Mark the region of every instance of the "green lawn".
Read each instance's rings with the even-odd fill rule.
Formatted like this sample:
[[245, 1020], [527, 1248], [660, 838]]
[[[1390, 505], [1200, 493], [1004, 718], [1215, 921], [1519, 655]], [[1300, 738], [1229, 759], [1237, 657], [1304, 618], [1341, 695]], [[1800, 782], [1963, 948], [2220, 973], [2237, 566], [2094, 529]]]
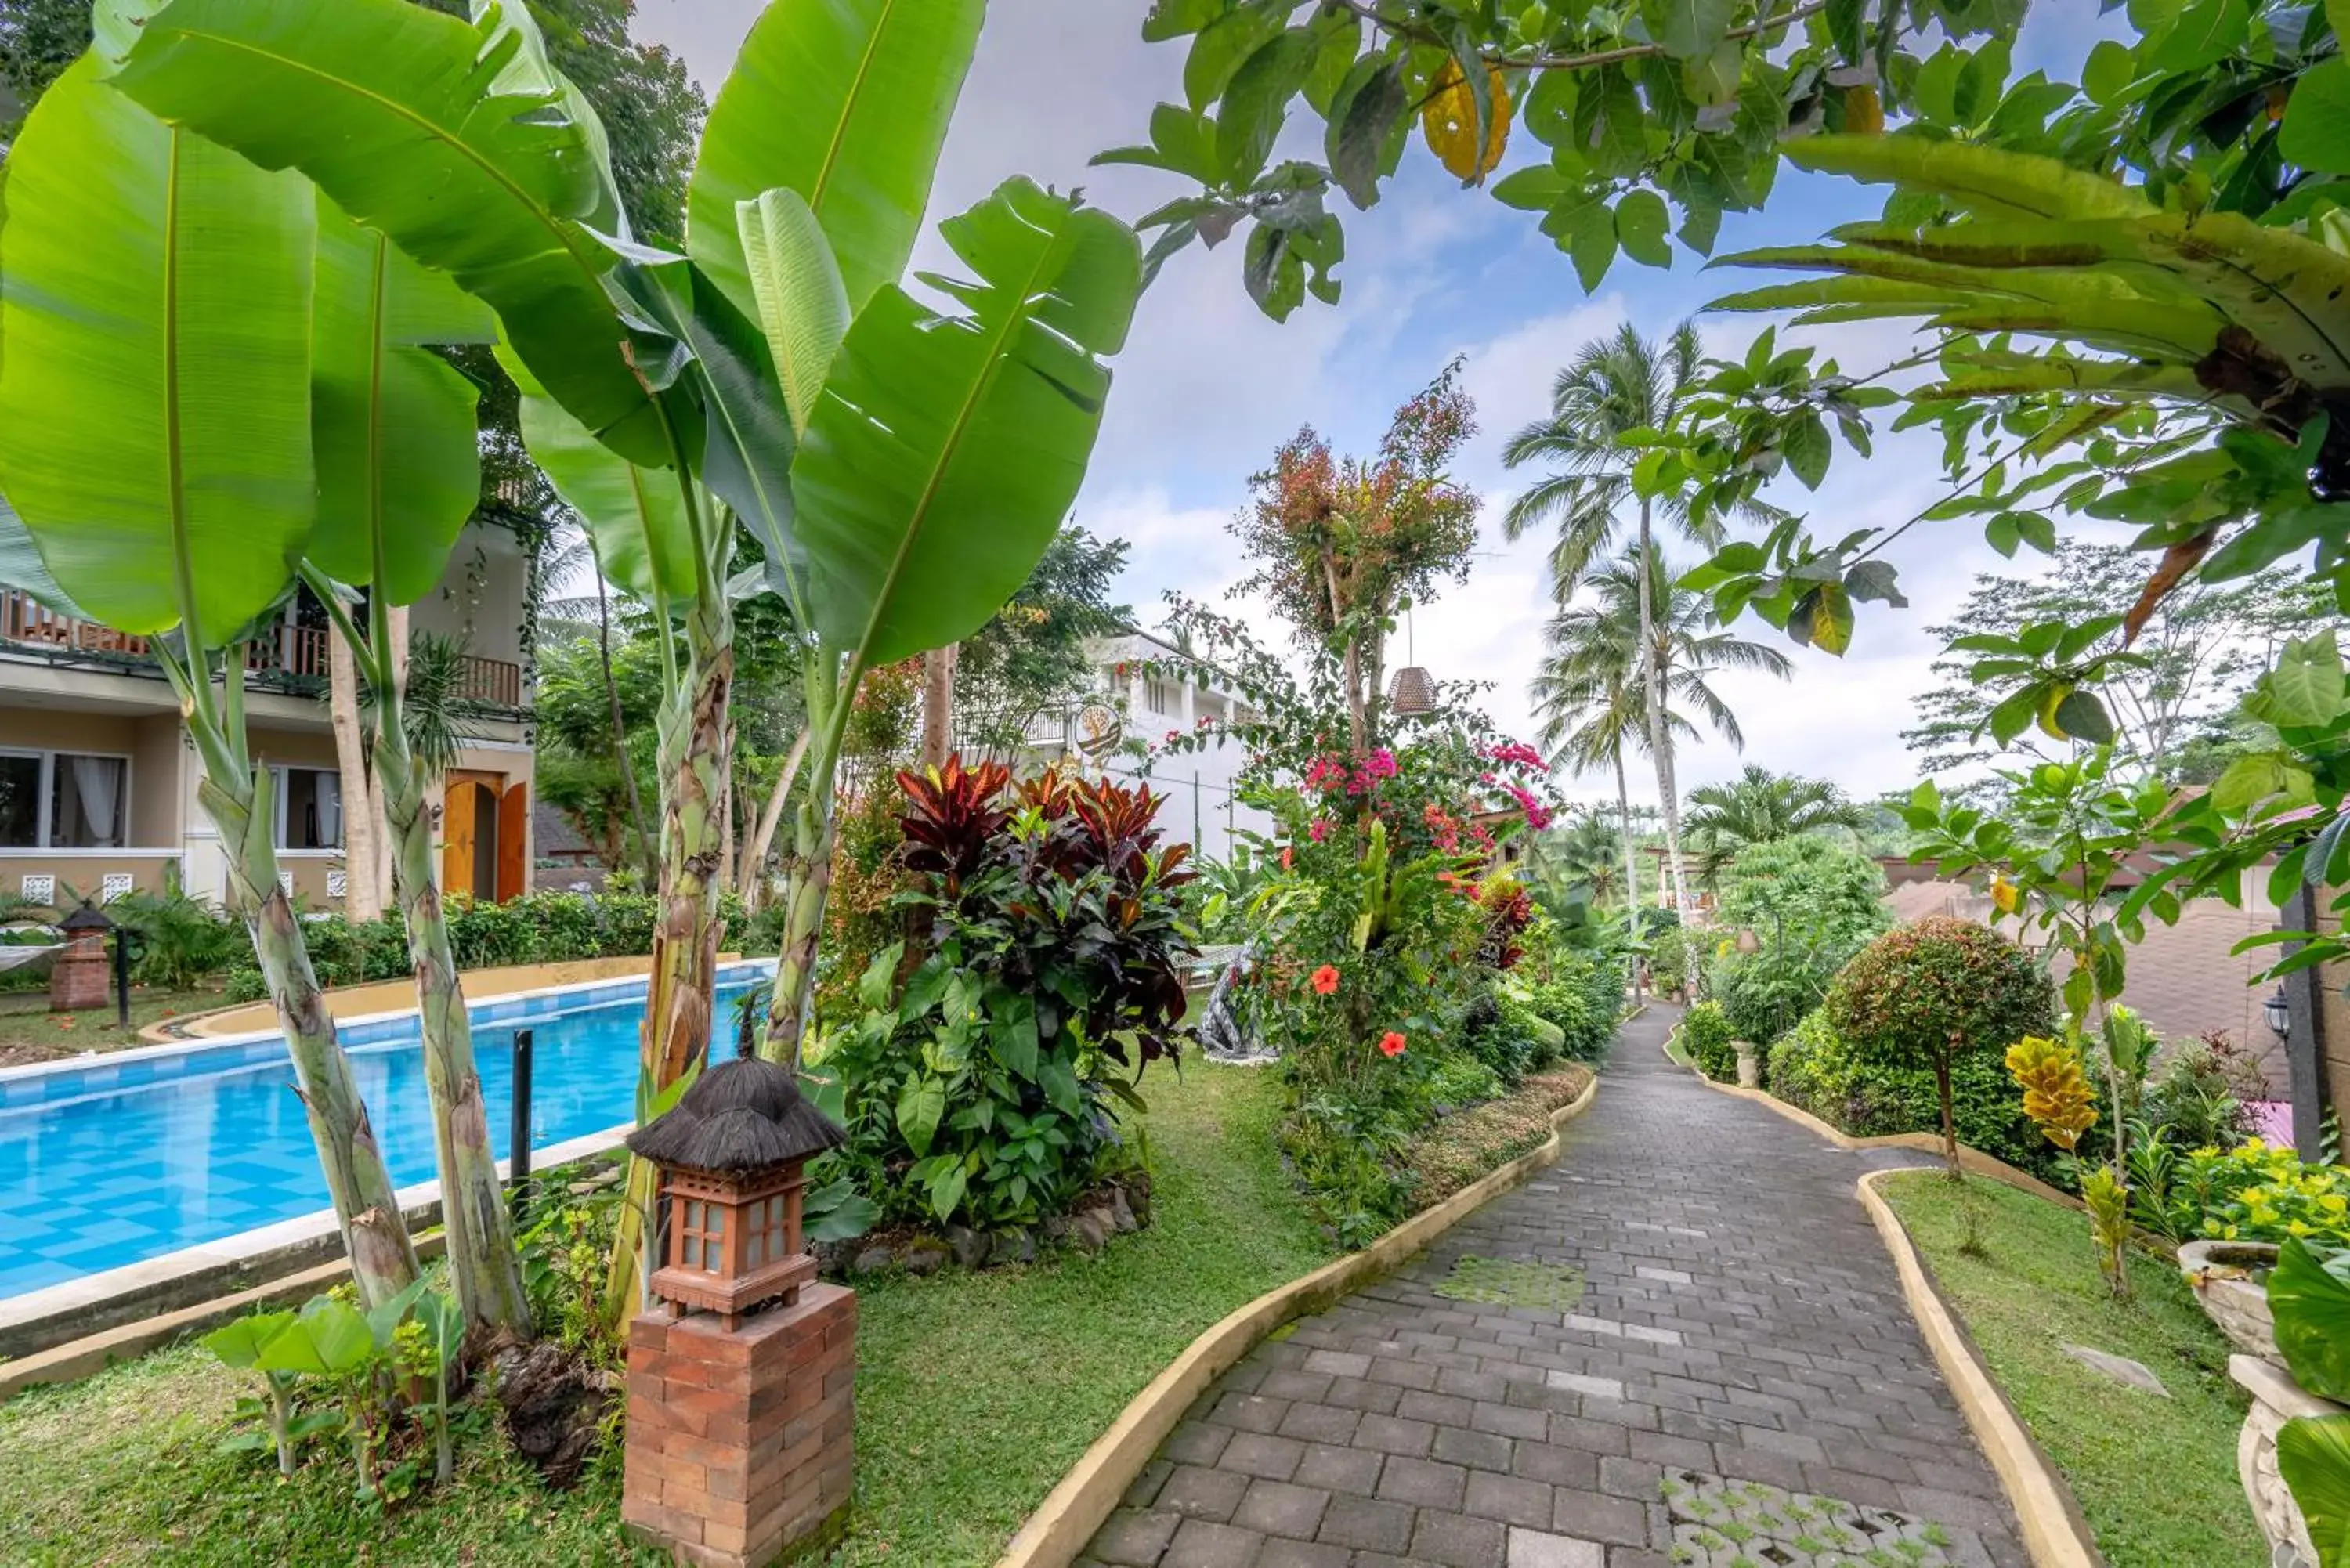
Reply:
[[48, 1012], [43, 992], [0, 992], [0, 1066], [28, 1064], [93, 1051], [108, 1052], [148, 1044], [138, 1036], [138, 1029], [165, 1018], [203, 1012], [223, 1005], [219, 991], [172, 992], [133, 987], [130, 1030], [116, 1028], [116, 1012], [111, 1003], [104, 1010], [69, 1013]]
[[[983, 1565], [1118, 1410], [1199, 1333], [1236, 1306], [1326, 1261], [1331, 1250], [1305, 1216], [1273, 1149], [1279, 1086], [1265, 1071], [1211, 1066], [1193, 1059], [1181, 1080], [1153, 1071], [1148, 1133], [1155, 1176], [1155, 1224], [1092, 1260], [1072, 1257], [1032, 1267], [860, 1285], [857, 1509], [851, 1536], [829, 1561], [837, 1564]], [[370, 1517], [352, 1506], [348, 1467], [323, 1453], [285, 1487], [253, 1456], [213, 1452], [244, 1378], [184, 1345], [63, 1389], [35, 1390], [0, 1407], [0, 1535], [9, 1566], [142, 1563], [571, 1565], [660, 1560], [626, 1546], [617, 1525], [617, 1465], [567, 1498], [546, 1494], [497, 1441], [470, 1442], [455, 1488]]]
[[[2264, 1568], [2268, 1557], [2239, 1483], [2235, 1454], [2244, 1402], [2224, 1372], [2229, 1347], [2201, 1312], [2174, 1266], [2141, 1252], [2131, 1259], [2132, 1303], [2115, 1304], [2095, 1268], [2085, 1217], [1999, 1183], [1969, 1181], [1966, 1197], [1982, 1204], [1983, 1259], [1959, 1251], [1964, 1231], [1960, 1194], [1939, 1175], [1921, 1173], [1897, 1178], [1882, 1188], [2018, 1413], [2067, 1477], [2111, 1568]], [[2067, 1343], [2125, 1355], [2151, 1368], [2172, 1396], [2167, 1399], [2126, 1386], [2092, 1371], [2063, 1351]]]

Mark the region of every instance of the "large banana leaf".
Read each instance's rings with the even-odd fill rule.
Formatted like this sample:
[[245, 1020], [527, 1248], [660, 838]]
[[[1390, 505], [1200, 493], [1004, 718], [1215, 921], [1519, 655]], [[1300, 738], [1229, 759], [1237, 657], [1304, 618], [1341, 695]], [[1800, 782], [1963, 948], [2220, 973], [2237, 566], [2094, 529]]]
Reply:
[[266, 174], [229, 151], [165, 125], [103, 83], [99, 62], [87, 56], [58, 78], [32, 114], [9, 156], [8, 220], [0, 242], [0, 484], [34, 535], [54, 582], [93, 618], [137, 634], [161, 631], [181, 622], [183, 589], [196, 615], [191, 640], [214, 645], [270, 605], [291, 577], [314, 519], [308, 351], [314, 220], [312, 193], [297, 177]]
[[980, 281], [925, 279], [967, 306], [970, 315], [941, 318], [893, 286], [875, 296], [845, 337], [792, 471], [797, 533], [812, 564], [814, 615], [824, 638], [875, 666], [957, 640], [976, 630], [1024, 581], [1075, 498], [1096, 436], [1111, 375], [1097, 358], [1121, 348], [1140, 287], [1140, 247], [1125, 224], [1016, 178], [941, 229], [951, 248]]
[[598, 178], [598, 204], [594, 211], [579, 214], [583, 222], [599, 233], [625, 239], [630, 237], [630, 220], [619, 193], [607, 130], [585, 93], [552, 65], [542, 31], [525, 0], [470, 0], [469, 11], [477, 27], [484, 32], [489, 50], [503, 50], [507, 34], [515, 39], [511, 57], [491, 86], [493, 94], [557, 98], [565, 118], [578, 129], [585, 140]]
[[2160, 210], [2140, 193], [2118, 182], [2056, 161], [1970, 143], [1931, 140], [1917, 136], [1823, 135], [1790, 140], [1783, 150], [1789, 161], [1804, 168], [1842, 174], [1865, 181], [1898, 183], [1939, 192], [1970, 212], [1986, 218], [2130, 219], [2155, 216]]
[[795, 435], [804, 431], [853, 314], [830, 246], [814, 213], [796, 191], [778, 187], [738, 207], [738, 225], [744, 261], [758, 309], [758, 323], [765, 335]]
[[591, 136], [563, 115], [561, 92], [500, 92], [525, 41], [491, 16], [483, 29], [402, 0], [172, 0], [155, 11], [112, 82], [149, 109], [235, 150], [266, 168], [299, 168], [355, 220], [384, 233], [421, 263], [443, 270], [497, 312], [507, 337], [544, 387], [615, 450], [650, 464], [669, 461], [657, 410], [622, 358], [615, 314], [598, 281], [612, 258], [585, 223], [602, 210], [607, 195]]
[[632, 358], [663, 387], [691, 368], [703, 436], [695, 452], [700, 476], [753, 531], [766, 553], [769, 580], [780, 590], [788, 591], [787, 567], [797, 567], [803, 556], [795, 535], [789, 472], [797, 442], [764, 339], [691, 261], [646, 251], [617, 266], [606, 282], [631, 334]]
[[900, 277], [920, 231], [941, 147], [983, 21], [985, 0], [775, 0], [754, 26], [709, 116], [688, 198], [688, 250], [743, 316], [757, 320], [759, 312], [738, 229], [737, 206], [779, 186], [797, 192], [815, 213], [836, 254], [852, 313]]
[[307, 556], [321, 571], [345, 584], [375, 584], [391, 604], [412, 604], [438, 586], [452, 546], [479, 500], [478, 390], [471, 380], [422, 345], [488, 341], [494, 329], [489, 311], [442, 274], [425, 269], [374, 231], [360, 228], [320, 196], [312, 356], [313, 427], [319, 509]]
[[647, 603], [660, 596], [680, 602], [695, 593], [698, 573], [693, 542], [676, 472], [637, 466], [607, 447], [538, 385], [507, 346], [501, 345], [498, 358], [518, 384], [521, 431], [531, 456], [594, 538], [606, 577]]
[[5, 496], [0, 496], [0, 588], [17, 589], [57, 614], [78, 619], [93, 619], [57, 583], [42, 559], [36, 542]]
[[2314, 1568], [2344, 1568], [2350, 1563], [2350, 1417], [2337, 1416], [2289, 1419], [2278, 1433], [2276, 1455], [2279, 1469], [2303, 1515], [2319, 1555]]

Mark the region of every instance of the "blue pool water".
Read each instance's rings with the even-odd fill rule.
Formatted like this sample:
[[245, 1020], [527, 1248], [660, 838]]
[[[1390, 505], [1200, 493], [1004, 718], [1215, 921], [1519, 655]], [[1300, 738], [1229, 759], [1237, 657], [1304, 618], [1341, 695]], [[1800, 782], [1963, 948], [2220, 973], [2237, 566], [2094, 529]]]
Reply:
[[[329, 1202], [281, 1039], [272, 1039], [0, 1079], [0, 1298], [14, 1295], [321, 1210]], [[645, 983], [640, 979], [604, 983], [556, 995], [482, 1002], [470, 1009], [492, 1139], [499, 1158], [509, 1154], [512, 1033], [519, 1026], [533, 1029], [532, 1146], [536, 1149], [624, 1124], [632, 1117]], [[395, 1184], [405, 1187], [437, 1176], [421, 1048], [412, 1016], [344, 1027], [341, 1036]], [[722, 1037], [731, 1031], [733, 998], [764, 981], [768, 965], [743, 964], [721, 970], [717, 1015]]]

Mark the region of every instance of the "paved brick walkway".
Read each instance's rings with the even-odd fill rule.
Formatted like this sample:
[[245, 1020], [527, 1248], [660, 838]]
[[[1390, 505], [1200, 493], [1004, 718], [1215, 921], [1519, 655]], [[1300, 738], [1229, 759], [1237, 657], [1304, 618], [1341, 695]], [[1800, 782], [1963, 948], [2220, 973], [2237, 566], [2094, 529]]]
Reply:
[[[1135, 1568], [1668, 1568], [1668, 1564], [1866, 1563], [1870, 1531], [1907, 1531], [1934, 1544], [1897, 1562], [2023, 1568], [2012, 1516], [1913, 1326], [1890, 1264], [1852, 1189], [1875, 1157], [1836, 1151], [1763, 1107], [1709, 1090], [1665, 1061], [1659, 1047], [1672, 1014], [1659, 1008], [1624, 1028], [1595, 1107], [1568, 1127], [1565, 1157], [1529, 1185], [1459, 1224], [1409, 1268], [1257, 1348], [1203, 1397], [1091, 1544], [1085, 1563]], [[1573, 1311], [1491, 1304], [1443, 1295], [1462, 1257], [1571, 1265], [1588, 1283]], [[1794, 1551], [1770, 1549], [1771, 1537], [1708, 1532], [1727, 1477], [1733, 1508], [1786, 1513]], [[1856, 1525], [1861, 1534], [1818, 1540], [1824, 1520]]]

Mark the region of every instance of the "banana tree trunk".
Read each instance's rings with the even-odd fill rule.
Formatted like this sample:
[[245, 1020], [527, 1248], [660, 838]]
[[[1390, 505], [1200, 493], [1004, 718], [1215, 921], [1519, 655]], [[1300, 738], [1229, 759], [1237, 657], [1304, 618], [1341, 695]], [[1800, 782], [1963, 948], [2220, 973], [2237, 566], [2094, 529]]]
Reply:
[[227, 864], [227, 903], [244, 923], [278, 1016], [296, 1073], [296, 1091], [303, 1105], [361, 1301], [371, 1307], [395, 1297], [416, 1279], [420, 1269], [370, 1119], [320, 992], [291, 902], [281, 882], [276, 851], [266, 826], [273, 816], [272, 779], [267, 768], [255, 768], [248, 777], [209, 774], [199, 784], [199, 801], [216, 828]]
[[375, 743], [376, 770], [395, 852], [394, 886], [401, 909], [415, 979], [451, 1277], [471, 1345], [533, 1336], [534, 1325], [502, 1182], [495, 1167], [463, 992], [455, 964], [439, 885], [424, 770], [392, 723], [380, 723]]
[[[654, 1091], [668, 1088], [705, 1055], [711, 1040], [717, 958], [723, 936], [719, 902], [732, 735], [729, 712], [734, 662], [731, 608], [722, 592], [705, 597], [688, 618], [690, 684], [665, 705], [661, 721], [662, 817], [660, 845], [659, 917], [653, 937], [646, 1012], [640, 1033], [640, 1067]], [[652, 1199], [650, 1168], [631, 1158], [606, 1290], [607, 1311], [619, 1323], [632, 1315], [639, 1299], [644, 1221]]]
[[377, 920], [383, 913], [377, 816], [361, 733], [357, 665], [348, 643], [340, 636], [328, 638], [330, 721], [336, 747], [343, 815], [346, 895], [343, 913], [354, 922]]
[[759, 815], [754, 830], [743, 850], [740, 882], [747, 909], [755, 913], [765, 906], [769, 881], [765, 872], [765, 863], [800, 764], [811, 742], [812, 731], [805, 725], [786, 755], [776, 783]]
[[812, 1002], [817, 957], [831, 879], [836, 823], [833, 795], [833, 767], [824, 758], [796, 814], [793, 851], [786, 860], [786, 921], [765, 1036], [759, 1054], [765, 1059], [797, 1069]]
[[[613, 762], [623, 786], [630, 824], [636, 833], [646, 872], [657, 884], [660, 867], [653, 841], [649, 831], [638, 781], [626, 748], [623, 710], [616, 681], [611, 649], [611, 618], [600, 553], [592, 530], [587, 535], [596, 576], [598, 615], [598, 651], [608, 711]], [[611, 869], [619, 869], [619, 856], [611, 857]]]

